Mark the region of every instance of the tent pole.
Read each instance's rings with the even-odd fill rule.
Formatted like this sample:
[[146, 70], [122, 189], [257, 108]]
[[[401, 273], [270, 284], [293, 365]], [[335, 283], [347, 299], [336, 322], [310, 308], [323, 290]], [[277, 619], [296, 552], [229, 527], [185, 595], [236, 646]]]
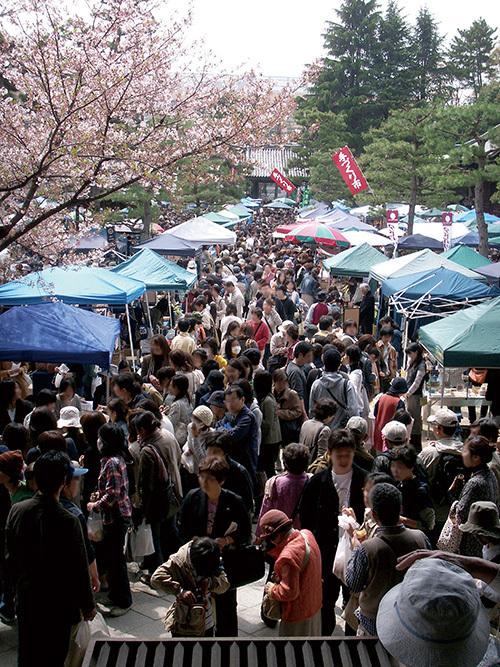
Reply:
[[[409, 323], [409, 319], [406, 315], [403, 315], [404, 319], [404, 349], [406, 350], [408, 343]], [[407, 354], [405, 350], [404, 359], [404, 367], [406, 367], [407, 361]]]
[[108, 373], [106, 379], [106, 403], [108, 403], [110, 394], [110, 369], [108, 369]]
[[146, 298], [145, 305], [147, 313], [148, 320], [151, 333], [151, 337], [154, 335], [151, 317], [148, 299], [147, 298], [147, 291], [146, 293]]
[[166, 294], [168, 294], [169, 314], [170, 324], [170, 329], [174, 329], [172, 313], [171, 297], [171, 293], [170, 291]]
[[127, 323], [129, 335], [129, 340], [131, 352], [133, 368], [134, 372], [136, 369], [135, 357], [134, 350], [133, 341], [132, 337], [131, 324], [129, 308], [129, 304], [126, 304], [126, 311]]
[[442, 380], [441, 381], [441, 409], [443, 406], [444, 401], [445, 381], [445, 368], [443, 364]]

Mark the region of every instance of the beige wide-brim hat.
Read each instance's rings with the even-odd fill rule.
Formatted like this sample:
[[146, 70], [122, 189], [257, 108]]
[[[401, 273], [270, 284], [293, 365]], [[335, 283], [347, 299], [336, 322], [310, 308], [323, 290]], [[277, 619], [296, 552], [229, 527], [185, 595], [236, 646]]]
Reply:
[[403, 581], [388, 592], [380, 603], [376, 622], [377, 634], [386, 650], [407, 667], [476, 667], [487, 650], [490, 629], [489, 618], [482, 604], [473, 578], [459, 567], [447, 561], [434, 558], [427, 558], [418, 561], [409, 569]]
[[60, 418], [58, 419], [57, 426], [59, 428], [71, 428], [69, 427], [77, 428], [81, 428], [80, 417], [80, 413], [77, 407], [71, 406], [66, 406], [61, 409], [60, 414]]

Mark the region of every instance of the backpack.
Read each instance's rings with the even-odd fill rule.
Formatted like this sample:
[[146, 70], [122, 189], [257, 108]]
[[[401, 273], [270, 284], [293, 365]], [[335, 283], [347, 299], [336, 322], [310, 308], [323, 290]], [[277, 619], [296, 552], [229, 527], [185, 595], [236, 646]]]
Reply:
[[431, 495], [434, 501], [437, 505], [444, 505], [451, 504], [455, 499], [449, 489], [454, 480], [457, 475], [468, 475], [460, 454], [443, 453], [440, 456], [435, 476], [430, 486]]
[[344, 377], [343, 390], [344, 401], [343, 403], [335, 397], [330, 388], [326, 387], [327, 392], [336, 404], [338, 408], [343, 410], [343, 416], [338, 427], [339, 428], [345, 428], [349, 419], [347, 409], [348, 409], [347, 386], [349, 380]]

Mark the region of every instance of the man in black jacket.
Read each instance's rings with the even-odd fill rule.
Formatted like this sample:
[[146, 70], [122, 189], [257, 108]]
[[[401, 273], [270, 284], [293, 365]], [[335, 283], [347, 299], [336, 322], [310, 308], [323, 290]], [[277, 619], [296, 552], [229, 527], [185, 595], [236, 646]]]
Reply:
[[365, 334], [372, 334], [374, 319], [375, 303], [375, 299], [367, 283], [362, 283], [360, 286], [360, 290], [363, 295], [360, 305], [359, 324], [360, 333]]
[[332, 432], [329, 439], [328, 449], [330, 460], [330, 466], [312, 477], [304, 488], [299, 508], [299, 516], [302, 528], [310, 530], [314, 535], [321, 551], [323, 587], [322, 636], [330, 636], [335, 628], [336, 621], [335, 608], [341, 586], [345, 589], [343, 594], [348, 595], [348, 591], [342, 583], [333, 573], [333, 565], [339, 540], [338, 517], [344, 507], [353, 509], [358, 523], [363, 523], [364, 513], [363, 485], [366, 473], [354, 463], [355, 443], [353, 436], [346, 429], [339, 429]]
[[41, 663], [55, 667], [63, 667], [69, 645], [72, 627], [80, 622], [81, 616], [85, 620], [92, 620], [96, 613], [83, 534], [78, 518], [66, 510], [59, 502], [59, 496], [71, 471], [69, 457], [63, 452], [48, 451], [35, 462], [34, 473], [39, 491], [34, 498], [15, 504], [9, 514], [6, 530], [6, 567], [16, 591], [19, 641], [18, 654], [18, 667], [30, 667]]
[[293, 302], [289, 297], [287, 293], [286, 286], [278, 285], [275, 289], [275, 297], [276, 295], [275, 304], [276, 310], [283, 321], [293, 321], [296, 308]]

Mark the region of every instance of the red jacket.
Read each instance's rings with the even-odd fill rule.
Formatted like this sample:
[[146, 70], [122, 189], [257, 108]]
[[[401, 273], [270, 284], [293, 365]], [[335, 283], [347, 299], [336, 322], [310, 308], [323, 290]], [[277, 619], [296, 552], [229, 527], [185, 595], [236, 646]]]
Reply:
[[258, 345], [260, 351], [262, 352], [268, 342], [270, 337], [270, 333], [268, 325], [262, 320], [258, 325], [252, 322], [254, 331], [254, 339]]
[[399, 396], [393, 396], [386, 393], [380, 397], [377, 403], [377, 411], [374, 429], [374, 447], [379, 452], [383, 452], [383, 443], [381, 431], [388, 422], [392, 421], [398, 404], [401, 400]]
[[[281, 582], [272, 588], [271, 596], [282, 603], [282, 620], [291, 623], [302, 622], [315, 616], [322, 607], [322, 599], [321, 554], [317, 543], [312, 533], [308, 530], [295, 531], [268, 554], [276, 560], [274, 570]], [[304, 533], [310, 546], [310, 554], [309, 561], [303, 573], [300, 573], [305, 553]]]

